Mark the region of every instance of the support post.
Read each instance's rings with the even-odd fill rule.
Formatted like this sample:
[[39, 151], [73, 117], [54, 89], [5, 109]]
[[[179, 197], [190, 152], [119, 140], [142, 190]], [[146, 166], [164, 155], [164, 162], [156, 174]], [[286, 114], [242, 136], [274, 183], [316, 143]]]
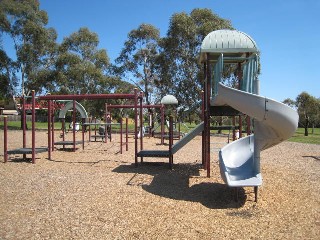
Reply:
[[4, 116], [3, 121], [4, 119], [4, 163], [6, 163], [8, 159], [7, 148], [8, 143], [7, 142], [7, 116]]
[[137, 129], [137, 121], [138, 121], [137, 117], [138, 113], [137, 108], [137, 90], [135, 87], [134, 92], [134, 96], [135, 94], [134, 100], [134, 104], [135, 120], [135, 127], [134, 131], [135, 147], [135, 165], [137, 168], [138, 164], [137, 156], [138, 150], [138, 145], [137, 134], [138, 136]]
[[[66, 130], [65, 123], [65, 118], [63, 118], [62, 121], [62, 140], [65, 141], [65, 128]], [[63, 150], [65, 150], [65, 146], [63, 144]]]
[[51, 108], [52, 113], [51, 118], [52, 116], [52, 122], [51, 120], [52, 124], [51, 130], [52, 138], [52, 151], [54, 151], [54, 146], [55, 138], [54, 136], [55, 134], [54, 127], [55, 129], [54, 122], [55, 124], [54, 120], [55, 104], [54, 100], [53, 102], [52, 109]]
[[[25, 109], [26, 103], [25, 96], [23, 96], [22, 103], [23, 104], [22, 113], [21, 118], [22, 116], [22, 121], [23, 137], [23, 148], [26, 148], [26, 113]], [[25, 161], [26, 157], [26, 154], [23, 154], [23, 158]]]
[[[205, 132], [203, 129], [202, 134], [202, 167], [203, 165], [204, 169], [206, 169], [205, 158]], [[201, 120], [204, 121], [204, 108], [205, 110], [204, 105], [204, 91], [201, 91], [201, 98], [202, 102], [201, 107]]]
[[51, 104], [52, 100], [48, 100], [48, 159], [51, 160], [51, 146], [52, 148], [51, 141]]
[[169, 118], [169, 166], [171, 170], [173, 167], [173, 156], [172, 152], [173, 140], [173, 118], [171, 115]]
[[128, 151], [128, 118], [126, 118], [126, 151]]
[[206, 86], [206, 127], [206, 151], [206, 159], [207, 173], [207, 177], [210, 177], [210, 107], [211, 89], [211, 70], [209, 60], [209, 56], [207, 56], [207, 62], [206, 73], [207, 77]]
[[[143, 98], [143, 94], [144, 93], [140, 92], [140, 150], [143, 150], [143, 111], [142, 104]], [[141, 162], [143, 162], [143, 157], [141, 157]]]
[[247, 135], [249, 136], [251, 133], [251, 129], [250, 131], [251, 127], [251, 123], [250, 118], [249, 116], [246, 117], [247, 129]]
[[82, 118], [82, 148], [84, 151], [84, 133], [85, 125], [84, 127], [85, 119], [86, 118]]
[[35, 92], [36, 91], [32, 90], [32, 162], [34, 165], [35, 161]]
[[95, 116], [94, 120], [95, 126], [94, 124], [95, 128], [94, 134], [95, 136], [95, 142], [96, 140], [97, 130], [97, 126], [96, 128], [97, 124], [96, 126], [97, 120]]
[[242, 124], [242, 116], [239, 116], [239, 138], [242, 138], [242, 127], [243, 129]]
[[254, 187], [255, 199], [256, 204], [258, 200], [258, 186], [256, 186]]
[[123, 128], [122, 123], [122, 117], [120, 120], [120, 154], [122, 154], [122, 146], [123, 144], [122, 137], [123, 133], [122, 135]]
[[76, 104], [74, 99], [73, 102], [73, 130], [72, 128], [73, 132], [73, 152], [77, 151], [76, 150], [76, 143], [75, 145], [76, 137], [76, 133], [75, 129], [76, 123]]
[[161, 145], [164, 145], [164, 106], [162, 103], [161, 110]]

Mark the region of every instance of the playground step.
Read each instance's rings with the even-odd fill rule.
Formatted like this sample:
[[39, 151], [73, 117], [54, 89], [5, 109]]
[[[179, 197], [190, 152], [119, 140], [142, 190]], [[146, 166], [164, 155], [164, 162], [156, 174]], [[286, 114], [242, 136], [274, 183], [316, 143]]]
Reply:
[[159, 157], [166, 158], [170, 156], [169, 151], [167, 150], [143, 150], [137, 153], [138, 158], [139, 157]]

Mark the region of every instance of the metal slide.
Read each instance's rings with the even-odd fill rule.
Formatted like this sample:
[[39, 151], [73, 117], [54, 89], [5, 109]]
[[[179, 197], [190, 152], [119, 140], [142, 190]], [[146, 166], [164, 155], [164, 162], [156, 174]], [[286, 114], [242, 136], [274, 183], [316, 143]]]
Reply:
[[215, 106], [228, 105], [249, 116], [254, 118], [254, 134], [240, 139], [229, 144], [222, 148], [219, 153], [219, 162], [221, 175], [226, 184], [232, 187], [259, 186], [262, 184], [262, 177], [260, 171], [260, 151], [267, 149], [291, 137], [296, 131], [298, 124], [298, 115], [296, 111], [284, 104], [268, 98], [231, 88], [219, 83], [218, 88], [218, 94], [212, 99], [211, 104]]

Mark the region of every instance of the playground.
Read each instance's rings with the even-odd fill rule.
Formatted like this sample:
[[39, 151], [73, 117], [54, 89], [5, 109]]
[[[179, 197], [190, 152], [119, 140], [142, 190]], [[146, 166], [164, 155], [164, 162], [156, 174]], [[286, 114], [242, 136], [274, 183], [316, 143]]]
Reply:
[[[55, 150], [52, 154], [52, 160], [47, 160], [47, 152], [36, 154], [36, 164], [31, 164], [29, 159], [23, 161], [19, 155], [0, 167], [0, 218], [1, 222], [0, 239], [159, 239], [222, 239], [317, 239], [319, 232], [319, 190], [320, 168], [319, 161], [320, 152], [319, 145], [284, 142], [261, 153], [264, 185], [259, 188], [259, 201], [255, 204], [253, 188], [240, 188], [238, 203], [234, 199], [234, 190], [226, 185], [220, 177], [217, 154], [212, 154], [211, 178], [206, 178], [206, 171], [201, 168], [201, 136], [196, 137], [174, 156], [174, 169], [170, 170], [167, 162], [157, 158], [151, 158], [145, 163], [134, 166], [134, 138], [129, 136], [129, 150], [119, 154], [119, 136], [114, 135], [113, 142], [104, 143], [99, 141], [86, 143], [84, 150], [80, 147], [76, 152]], [[21, 147], [21, 131], [12, 131], [9, 132], [10, 147]], [[36, 131], [37, 146], [47, 146], [47, 131]], [[159, 145], [160, 138], [146, 138], [144, 145], [146, 149], [157, 144], [160, 149], [168, 147]], [[211, 142], [226, 144], [226, 137], [212, 136]], [[3, 133], [1, 129], [0, 138], [3, 143]], [[31, 137], [30, 129], [27, 133], [27, 139]], [[0, 154], [4, 146], [0, 145]], [[76, 137], [81, 138], [80, 131]], [[55, 132], [57, 139], [59, 131]]]
[[[257, 45], [249, 35], [235, 30], [219, 30], [209, 33], [202, 42], [200, 59], [205, 75], [200, 111], [201, 121], [191, 130], [181, 135], [174, 112], [179, 101], [172, 95], [164, 96], [159, 105], [143, 105], [143, 93], [134, 88], [134, 93], [121, 94], [49, 95], [36, 97], [32, 90], [32, 130], [26, 130], [25, 119], [22, 118], [23, 131], [7, 130], [7, 117], [4, 117], [4, 128], [0, 132], [4, 163], [0, 169], [0, 219], [2, 223], [0, 230], [0, 238], [7, 239], [220, 239], [316, 239], [320, 232], [319, 208], [320, 150], [318, 144], [293, 143], [286, 141], [295, 133], [298, 126], [299, 117], [296, 111], [283, 103], [260, 95], [258, 72], [259, 59]], [[83, 106], [75, 100], [132, 99], [129, 105], [105, 105], [105, 122], [92, 121]], [[35, 130], [35, 113], [36, 99], [47, 101], [48, 121], [47, 131]], [[115, 123], [111, 121], [110, 109], [118, 107], [134, 109], [134, 129], [128, 134], [128, 119]], [[156, 138], [151, 114], [149, 118], [148, 131], [144, 131], [146, 118], [143, 110], [150, 107], [160, 109], [161, 130]], [[54, 128], [54, 101], [70, 100], [60, 109], [59, 118], [62, 128]], [[236, 84], [228, 85], [223, 76], [223, 72], [231, 64], [236, 68]], [[211, 120], [220, 116], [231, 118], [232, 126], [214, 126]], [[72, 108], [72, 121], [69, 130], [65, 132], [65, 116]], [[91, 126], [99, 126], [99, 135], [91, 131]], [[214, 130], [229, 130], [229, 134], [216, 134]], [[76, 119], [76, 110], [80, 113], [81, 119]], [[164, 128], [165, 117], [168, 124], [165, 133]], [[118, 126], [117, 131], [111, 129], [114, 124]]]

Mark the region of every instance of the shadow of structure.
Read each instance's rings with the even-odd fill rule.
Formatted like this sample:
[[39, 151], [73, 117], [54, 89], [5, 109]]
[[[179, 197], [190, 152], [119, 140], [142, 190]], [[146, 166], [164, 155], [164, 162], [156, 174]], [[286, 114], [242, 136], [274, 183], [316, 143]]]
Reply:
[[316, 160], [320, 161], [320, 156], [303, 156], [301, 157], [308, 158], [312, 158]]
[[[246, 203], [246, 195], [244, 189], [240, 188], [238, 191], [238, 201], [235, 201], [235, 190], [224, 184], [219, 183], [205, 182], [197, 183], [190, 186], [190, 179], [199, 176], [200, 165], [190, 164], [176, 164], [174, 169], [170, 170], [167, 163], [152, 163], [143, 163], [136, 168], [134, 165], [121, 165], [113, 170], [114, 172], [121, 173], [134, 173], [134, 176], [128, 181], [127, 185], [140, 185], [145, 191], [159, 196], [177, 200], [189, 201], [194, 202], [198, 202], [207, 207], [213, 209], [240, 208]], [[141, 174], [153, 176], [151, 182], [146, 183], [142, 181], [136, 180]]]

